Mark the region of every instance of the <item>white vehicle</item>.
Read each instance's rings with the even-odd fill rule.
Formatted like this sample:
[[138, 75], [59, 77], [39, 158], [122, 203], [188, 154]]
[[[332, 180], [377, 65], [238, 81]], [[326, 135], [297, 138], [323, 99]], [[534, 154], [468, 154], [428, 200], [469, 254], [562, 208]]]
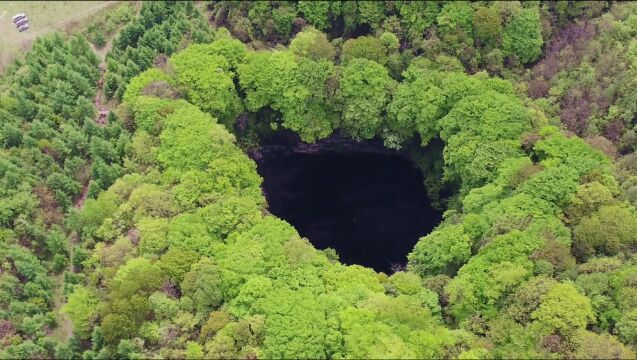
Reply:
[[28, 22], [28, 18], [25, 17], [15, 22], [16, 27], [19, 27], [27, 23]]
[[15, 23], [19, 20], [26, 17], [26, 14], [24, 13], [19, 13], [15, 15], [14, 15], [12, 19], [14, 23]]
[[23, 25], [18, 28], [19, 32], [21, 32], [26, 31], [29, 27], [29, 25], [27, 24], [25, 24]]

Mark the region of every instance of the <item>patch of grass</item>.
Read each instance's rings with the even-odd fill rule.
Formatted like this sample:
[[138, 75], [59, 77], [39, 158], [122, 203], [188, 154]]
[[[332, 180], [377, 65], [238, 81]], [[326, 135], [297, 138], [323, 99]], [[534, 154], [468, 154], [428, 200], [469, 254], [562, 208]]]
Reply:
[[110, 49], [111, 42], [119, 32], [121, 28], [132, 20], [141, 9], [141, 1], [135, 2], [119, 2], [106, 5], [102, 11], [97, 11], [80, 19], [70, 21], [65, 24], [65, 33], [79, 32], [93, 45], [95, 51], [101, 59], [104, 59], [105, 55]]
[[[68, 23], [89, 15], [113, 2], [103, 1], [54, 1], [50, 2], [38, 1], [2, 1], [0, 5], [0, 49], [0, 71], [3, 71], [5, 66], [17, 58], [29, 49], [33, 40], [38, 37], [55, 30], [64, 30]], [[12, 16], [23, 11], [29, 19], [30, 30], [19, 33], [12, 21]]]

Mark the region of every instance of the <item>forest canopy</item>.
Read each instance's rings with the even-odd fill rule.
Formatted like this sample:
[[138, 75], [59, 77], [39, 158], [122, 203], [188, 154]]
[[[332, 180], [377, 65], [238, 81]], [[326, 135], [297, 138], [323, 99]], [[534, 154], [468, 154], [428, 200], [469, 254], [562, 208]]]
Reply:
[[[634, 358], [637, 347], [637, 191], [631, 77], [637, 7], [633, 3], [579, 2], [466, 2], [266, 1], [262, 2], [210, 2], [205, 8], [189, 2], [144, 2], [139, 13], [122, 28], [102, 64], [82, 36], [51, 35], [38, 39], [25, 59], [10, 66], [0, 80], [0, 358], [8, 358], [592, 358]], [[255, 161], [248, 155], [263, 135], [284, 130], [294, 133], [303, 143], [318, 144], [332, 136], [359, 142], [376, 139], [389, 149], [414, 151], [423, 159], [431, 143], [443, 143], [441, 165], [428, 164], [434, 176], [424, 181], [456, 190], [439, 202], [445, 211], [440, 225], [419, 240], [405, 260], [405, 267], [388, 274], [358, 265], [344, 265], [332, 249], [318, 250], [290, 224], [269, 213]], [[109, 115], [101, 121], [93, 100], [102, 91], [111, 100]], [[616, 54], [622, 67], [603, 70], [605, 53]], [[567, 39], [584, 40], [574, 46]]]

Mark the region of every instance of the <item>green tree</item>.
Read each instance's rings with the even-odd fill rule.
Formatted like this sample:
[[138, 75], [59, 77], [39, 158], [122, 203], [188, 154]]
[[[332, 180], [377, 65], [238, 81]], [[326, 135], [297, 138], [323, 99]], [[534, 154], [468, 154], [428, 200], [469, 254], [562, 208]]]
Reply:
[[601, 206], [606, 205], [610, 205], [613, 201], [613, 195], [608, 187], [596, 181], [595, 182], [587, 183], [579, 186], [576, 193], [572, 195], [569, 206], [565, 210], [565, 214], [568, 218], [569, 222], [575, 224], [579, 222], [582, 217], [589, 216]]
[[149, 306], [153, 313], [158, 319], [165, 320], [170, 320], [175, 318], [180, 310], [178, 301], [175, 299], [169, 297], [165, 294], [161, 292], [155, 292], [149, 296]]
[[637, 215], [632, 207], [624, 205], [610, 205], [608, 206], [603, 206], [596, 212], [586, 217], [582, 218], [579, 224], [574, 227], [573, 234], [573, 251], [576, 256], [581, 259], [586, 259], [596, 254], [613, 255], [633, 247], [637, 242]]
[[199, 210], [198, 213], [208, 225], [210, 235], [217, 239], [225, 239], [231, 232], [243, 230], [248, 228], [262, 218], [261, 210], [259, 206], [260, 202], [251, 197], [243, 196], [239, 197], [233, 196], [229, 196], [218, 201]]
[[220, 330], [226, 326], [230, 321], [230, 316], [227, 312], [223, 311], [211, 311], [207, 320], [201, 329], [200, 338], [205, 340], [213, 336]]
[[131, 104], [135, 102], [137, 98], [143, 94], [143, 90], [148, 86], [154, 82], [163, 81], [170, 83], [173, 80], [170, 77], [160, 70], [155, 68], [151, 68], [141, 73], [137, 76], [131, 80], [127, 87], [122, 99], [123, 101]]
[[420, 239], [412, 251], [408, 256], [409, 264], [409, 269], [423, 276], [429, 275], [446, 274], [452, 275], [471, 257], [471, 248], [472, 244], [469, 236], [465, 233], [462, 225], [446, 225], [438, 228], [430, 234]]
[[623, 315], [616, 325], [616, 329], [621, 340], [625, 343], [634, 346], [637, 344], [637, 309], [635, 309]]
[[213, 245], [219, 241], [219, 239], [210, 235], [209, 230], [207, 225], [199, 214], [188, 213], [184, 213], [173, 218], [170, 223], [167, 235], [167, 240], [171, 247], [190, 250], [200, 254], [207, 254], [213, 249]]
[[443, 115], [444, 94], [437, 85], [434, 76], [428, 75], [414, 71], [413, 67], [404, 73], [405, 79], [398, 85], [390, 103], [387, 107], [387, 131], [383, 134], [386, 146], [398, 147], [412, 136], [416, 131], [420, 136], [422, 145], [426, 145], [439, 132], [437, 120]]
[[207, 45], [195, 44], [182, 51], [170, 59], [170, 63], [176, 73], [178, 83], [185, 91], [190, 102], [204, 110], [209, 112], [221, 120], [230, 129], [236, 117], [241, 110], [241, 104], [234, 85], [233, 78], [234, 74], [230, 70], [230, 65], [225, 58], [216, 54], [217, 50], [214, 45]]
[[289, 48], [295, 55], [308, 58], [312, 60], [317, 61], [324, 59], [330, 61], [334, 59], [336, 52], [333, 45], [328, 41], [325, 34], [311, 27], [305, 29], [297, 34], [290, 43]]
[[[210, 258], [202, 258], [200, 261], [194, 264], [188, 273], [186, 273], [181, 284], [181, 289], [183, 293], [193, 299], [198, 313], [203, 314], [207, 314], [219, 307], [223, 302], [223, 295], [221, 285], [221, 276], [217, 267]], [[208, 331], [214, 331], [210, 327]], [[211, 323], [209, 326], [213, 326]]]
[[205, 169], [209, 162], [216, 154], [223, 153], [222, 150], [234, 142], [234, 137], [230, 134], [211, 117], [191, 105], [177, 109], [165, 119], [165, 130], [160, 135], [161, 143], [157, 155], [159, 161], [167, 168], [173, 168], [177, 170], [198, 169]]
[[257, 310], [266, 315], [265, 331], [263, 343], [264, 357], [298, 357], [325, 358], [330, 356], [334, 350], [338, 348], [338, 336], [330, 329], [330, 325], [325, 316], [324, 309], [316, 297], [307, 291], [293, 291], [285, 289], [281, 289], [277, 291], [272, 291], [266, 299], [256, 304]]
[[513, 319], [522, 324], [529, 324], [531, 321], [531, 315], [541, 304], [544, 297], [558, 282], [550, 277], [540, 276], [531, 279], [517, 290], [509, 299], [509, 305], [507, 308], [506, 313]]
[[504, 51], [515, 56], [523, 63], [528, 63], [536, 60], [541, 53], [541, 49], [543, 42], [539, 12], [537, 8], [528, 8], [524, 9], [520, 9], [518, 13], [513, 15], [512, 19], [507, 23], [504, 28], [502, 44]]
[[295, 86], [286, 90], [278, 101], [275, 108], [283, 112], [283, 126], [297, 132], [303, 141], [312, 142], [330, 135], [337, 120], [337, 112], [335, 108], [334, 100], [327, 90], [327, 83], [335, 74], [335, 69], [331, 62], [323, 60], [318, 62], [301, 58], [293, 75]]
[[501, 37], [502, 31], [502, 19], [498, 8], [494, 6], [480, 6], [475, 12], [473, 18], [473, 33], [476, 40], [485, 45], [491, 47], [495, 47], [498, 43]]
[[112, 313], [114, 314], [107, 314], [103, 319], [101, 323], [102, 324], [103, 334], [106, 341], [111, 344], [117, 343], [120, 339], [125, 339], [135, 334], [136, 328], [133, 320], [122, 314]]
[[551, 334], [555, 333], [563, 335], [571, 334], [574, 331], [583, 329], [595, 318], [591, 304], [590, 299], [580, 294], [572, 284], [568, 283], [554, 285], [542, 298], [541, 303], [538, 308], [530, 315], [534, 321], [533, 326], [542, 333], [547, 334]]
[[292, 23], [296, 14], [296, 10], [294, 4], [271, 2], [255, 2], [249, 9], [247, 15], [253, 26], [252, 28], [254, 33], [258, 39], [274, 39], [278, 38], [287, 39], [292, 29]]
[[[522, 155], [519, 137], [522, 133], [530, 128], [531, 117], [529, 112], [518, 99], [510, 95], [492, 91], [485, 91], [478, 95], [467, 96], [458, 101], [448, 114], [439, 120], [440, 136], [447, 143], [444, 152], [445, 163], [446, 167], [444, 175], [448, 178], [460, 177], [464, 188], [469, 188], [480, 186], [493, 179], [497, 169], [504, 160]], [[468, 78], [456, 86], [463, 86], [472, 85]]]
[[428, 28], [436, 21], [436, 16], [440, 10], [440, 6], [439, 2], [429, 1], [424, 1], [420, 2], [416, 1], [400, 1], [398, 3], [401, 22], [405, 25], [409, 39], [413, 41], [417, 41], [423, 38], [426, 30]]
[[135, 294], [149, 294], [160, 287], [163, 283], [165, 276], [161, 268], [157, 263], [153, 263], [149, 260], [144, 258], [135, 258], [128, 261], [117, 270], [117, 272], [109, 284], [109, 295], [114, 300], [121, 299], [125, 299]]
[[343, 103], [343, 110], [342, 127], [353, 139], [370, 139], [376, 135], [382, 125], [385, 106], [389, 99], [393, 84], [393, 80], [389, 76], [387, 69], [373, 61], [359, 58], [351, 60], [343, 71], [343, 75], [340, 81], [340, 92]]
[[343, 44], [340, 57], [341, 63], [345, 66], [354, 59], [365, 59], [373, 61], [381, 65], [385, 65], [387, 62], [388, 50], [379, 38], [370, 36], [362, 36], [355, 38], [349, 39]]
[[204, 353], [203, 352], [203, 348], [200, 344], [190, 341], [192, 342], [188, 342], [186, 349], [186, 353], [185, 355], [186, 359], [194, 359], [192, 360], [204, 358], [203, 357]]
[[436, 17], [436, 21], [442, 35], [444, 36], [456, 32], [462, 32], [466, 34], [470, 33], [472, 29], [473, 10], [468, 2], [461, 1], [457, 2], [446, 3]]
[[329, 1], [306, 1], [300, 0], [297, 5], [297, 9], [303, 14], [303, 18], [316, 28], [320, 30], [324, 30], [330, 27], [331, 25], [330, 21], [331, 9], [334, 3]]
[[172, 248], [162, 255], [159, 265], [164, 272], [170, 279], [176, 283], [180, 283], [193, 264], [197, 262], [198, 258], [198, 254], [192, 250], [186, 250], [178, 248]]
[[[280, 111], [283, 115], [283, 126], [299, 132], [303, 141], [312, 142], [318, 139], [326, 137], [331, 133], [336, 116], [331, 97], [327, 89], [327, 82], [333, 76], [335, 71], [332, 63], [326, 60], [314, 61], [303, 57], [297, 61], [291, 52], [274, 51], [270, 52], [255, 53], [248, 57], [248, 61], [239, 68], [241, 86], [246, 92], [246, 100], [248, 109], [255, 111], [265, 106]], [[303, 52], [300, 48], [296, 50]]]
[[582, 330], [575, 336], [575, 346], [576, 350], [572, 354], [574, 358], [604, 358], [610, 356], [617, 358], [634, 358], [635, 354], [633, 350], [627, 347], [616, 339], [616, 338], [607, 333], [599, 334], [589, 331]]
[[59, 343], [55, 346], [54, 353], [54, 357], [58, 359], [69, 359], [74, 358], [78, 356], [77, 352], [77, 348], [72, 344], [70, 340], [68, 343]]
[[209, 54], [223, 56], [230, 66], [230, 70], [236, 74], [236, 70], [240, 64], [244, 63], [247, 51], [245, 45], [239, 40], [231, 38], [219, 38], [209, 45]]
[[73, 323], [74, 331], [77, 335], [85, 339], [89, 337], [90, 335], [93, 323], [96, 319], [98, 310], [99, 299], [95, 293], [90, 289], [80, 285], [76, 285], [73, 290], [73, 291], [68, 297], [67, 303], [62, 307], [61, 312], [68, 315], [72, 322]]
[[294, 54], [288, 51], [275, 51], [271, 52], [257, 52], [249, 53], [246, 57], [246, 63], [239, 66], [238, 70], [239, 76], [239, 80], [241, 87], [246, 94], [245, 100], [248, 111], [256, 111], [265, 106], [275, 104], [281, 95], [291, 87], [293, 77], [292, 75], [296, 67], [296, 63], [294, 59]]
[[365, 24], [369, 25], [373, 29], [378, 28], [382, 21], [385, 17], [385, 4], [381, 2], [367, 1], [360, 1], [356, 3], [357, 7], [357, 20], [358, 24]]
[[461, 1], [447, 2], [436, 16], [436, 21], [441, 39], [447, 52], [470, 61], [473, 50], [472, 24], [474, 15], [474, 11], [469, 2]]
[[449, 300], [451, 313], [461, 322], [473, 315], [478, 314], [488, 318], [495, 318], [499, 312], [498, 306], [501, 300], [512, 293], [530, 277], [533, 264], [528, 258], [531, 253], [542, 246], [543, 240], [536, 235], [524, 233], [517, 230], [514, 230], [493, 239], [488, 245], [484, 246], [459, 270], [457, 275], [446, 285], [445, 290]]

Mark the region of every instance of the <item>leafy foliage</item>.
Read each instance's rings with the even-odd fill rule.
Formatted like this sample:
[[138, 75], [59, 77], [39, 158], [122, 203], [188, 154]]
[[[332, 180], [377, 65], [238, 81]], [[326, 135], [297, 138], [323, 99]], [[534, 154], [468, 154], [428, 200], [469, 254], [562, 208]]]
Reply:
[[144, 3], [139, 16], [121, 30], [120, 35], [113, 41], [113, 49], [108, 55], [105, 82], [105, 92], [110, 97], [122, 98], [129, 81], [138, 74], [152, 67], [161, 54], [168, 56], [177, 50], [184, 38], [189, 37], [196, 43], [202, 43], [209, 42], [212, 38], [210, 31], [200, 13], [190, 2], [178, 3], [159, 1], [160, 2]]
[[508, 22], [504, 28], [502, 43], [504, 51], [513, 54], [523, 63], [531, 62], [537, 59], [541, 52], [541, 47], [543, 43], [538, 10], [530, 8], [531, 9], [521, 9], [518, 13], [513, 15], [512, 19]]
[[[246, 46], [221, 29], [211, 31], [192, 3], [144, 3], [140, 14], [121, 31], [108, 58], [105, 92], [124, 101], [103, 128], [92, 119], [98, 61], [84, 40], [54, 36], [38, 40], [24, 62], [10, 66], [0, 85], [0, 266], [0, 358], [276, 358], [567, 358], [634, 357], [637, 298], [635, 254], [637, 218], [629, 190], [635, 186], [636, 167], [628, 156], [614, 166], [612, 146], [600, 139], [581, 139], [556, 127], [555, 98], [566, 105], [580, 82], [588, 95], [599, 78], [616, 107], [600, 107], [596, 117], [621, 115], [624, 123], [632, 122], [628, 81], [605, 82], [611, 74], [632, 74], [633, 5], [615, 4], [609, 14], [581, 23], [611, 24], [580, 35], [599, 57], [583, 59], [595, 65], [609, 44], [620, 49], [621, 73], [593, 73], [565, 51], [561, 53], [567, 66], [550, 67], [559, 46], [554, 45], [531, 73], [541, 72], [552, 82], [547, 99], [541, 83], [527, 84], [521, 66], [536, 61], [551, 33], [579, 16], [596, 17], [607, 5], [594, 3], [342, 2], [299, 2], [216, 2], [210, 5], [215, 22], [250, 44]], [[336, 132], [358, 141], [379, 138], [390, 148], [412, 147], [412, 139], [445, 147], [434, 171], [459, 191], [448, 200], [443, 222], [413, 247], [407, 269], [389, 276], [358, 265], [343, 266], [333, 252], [317, 250], [290, 225], [268, 213], [255, 163], [237, 146], [243, 120], [275, 128], [279, 125], [297, 133], [304, 142], [316, 142]], [[64, 316], [73, 324], [73, 336], [63, 341], [46, 337]], [[591, 33], [614, 39], [595, 45]], [[291, 39], [290, 46], [259, 50]]]
[[371, 139], [380, 129], [382, 122], [382, 115], [389, 96], [393, 83], [386, 69], [375, 61], [358, 58], [353, 60], [344, 68], [339, 88], [343, 103], [342, 127], [353, 139]]

